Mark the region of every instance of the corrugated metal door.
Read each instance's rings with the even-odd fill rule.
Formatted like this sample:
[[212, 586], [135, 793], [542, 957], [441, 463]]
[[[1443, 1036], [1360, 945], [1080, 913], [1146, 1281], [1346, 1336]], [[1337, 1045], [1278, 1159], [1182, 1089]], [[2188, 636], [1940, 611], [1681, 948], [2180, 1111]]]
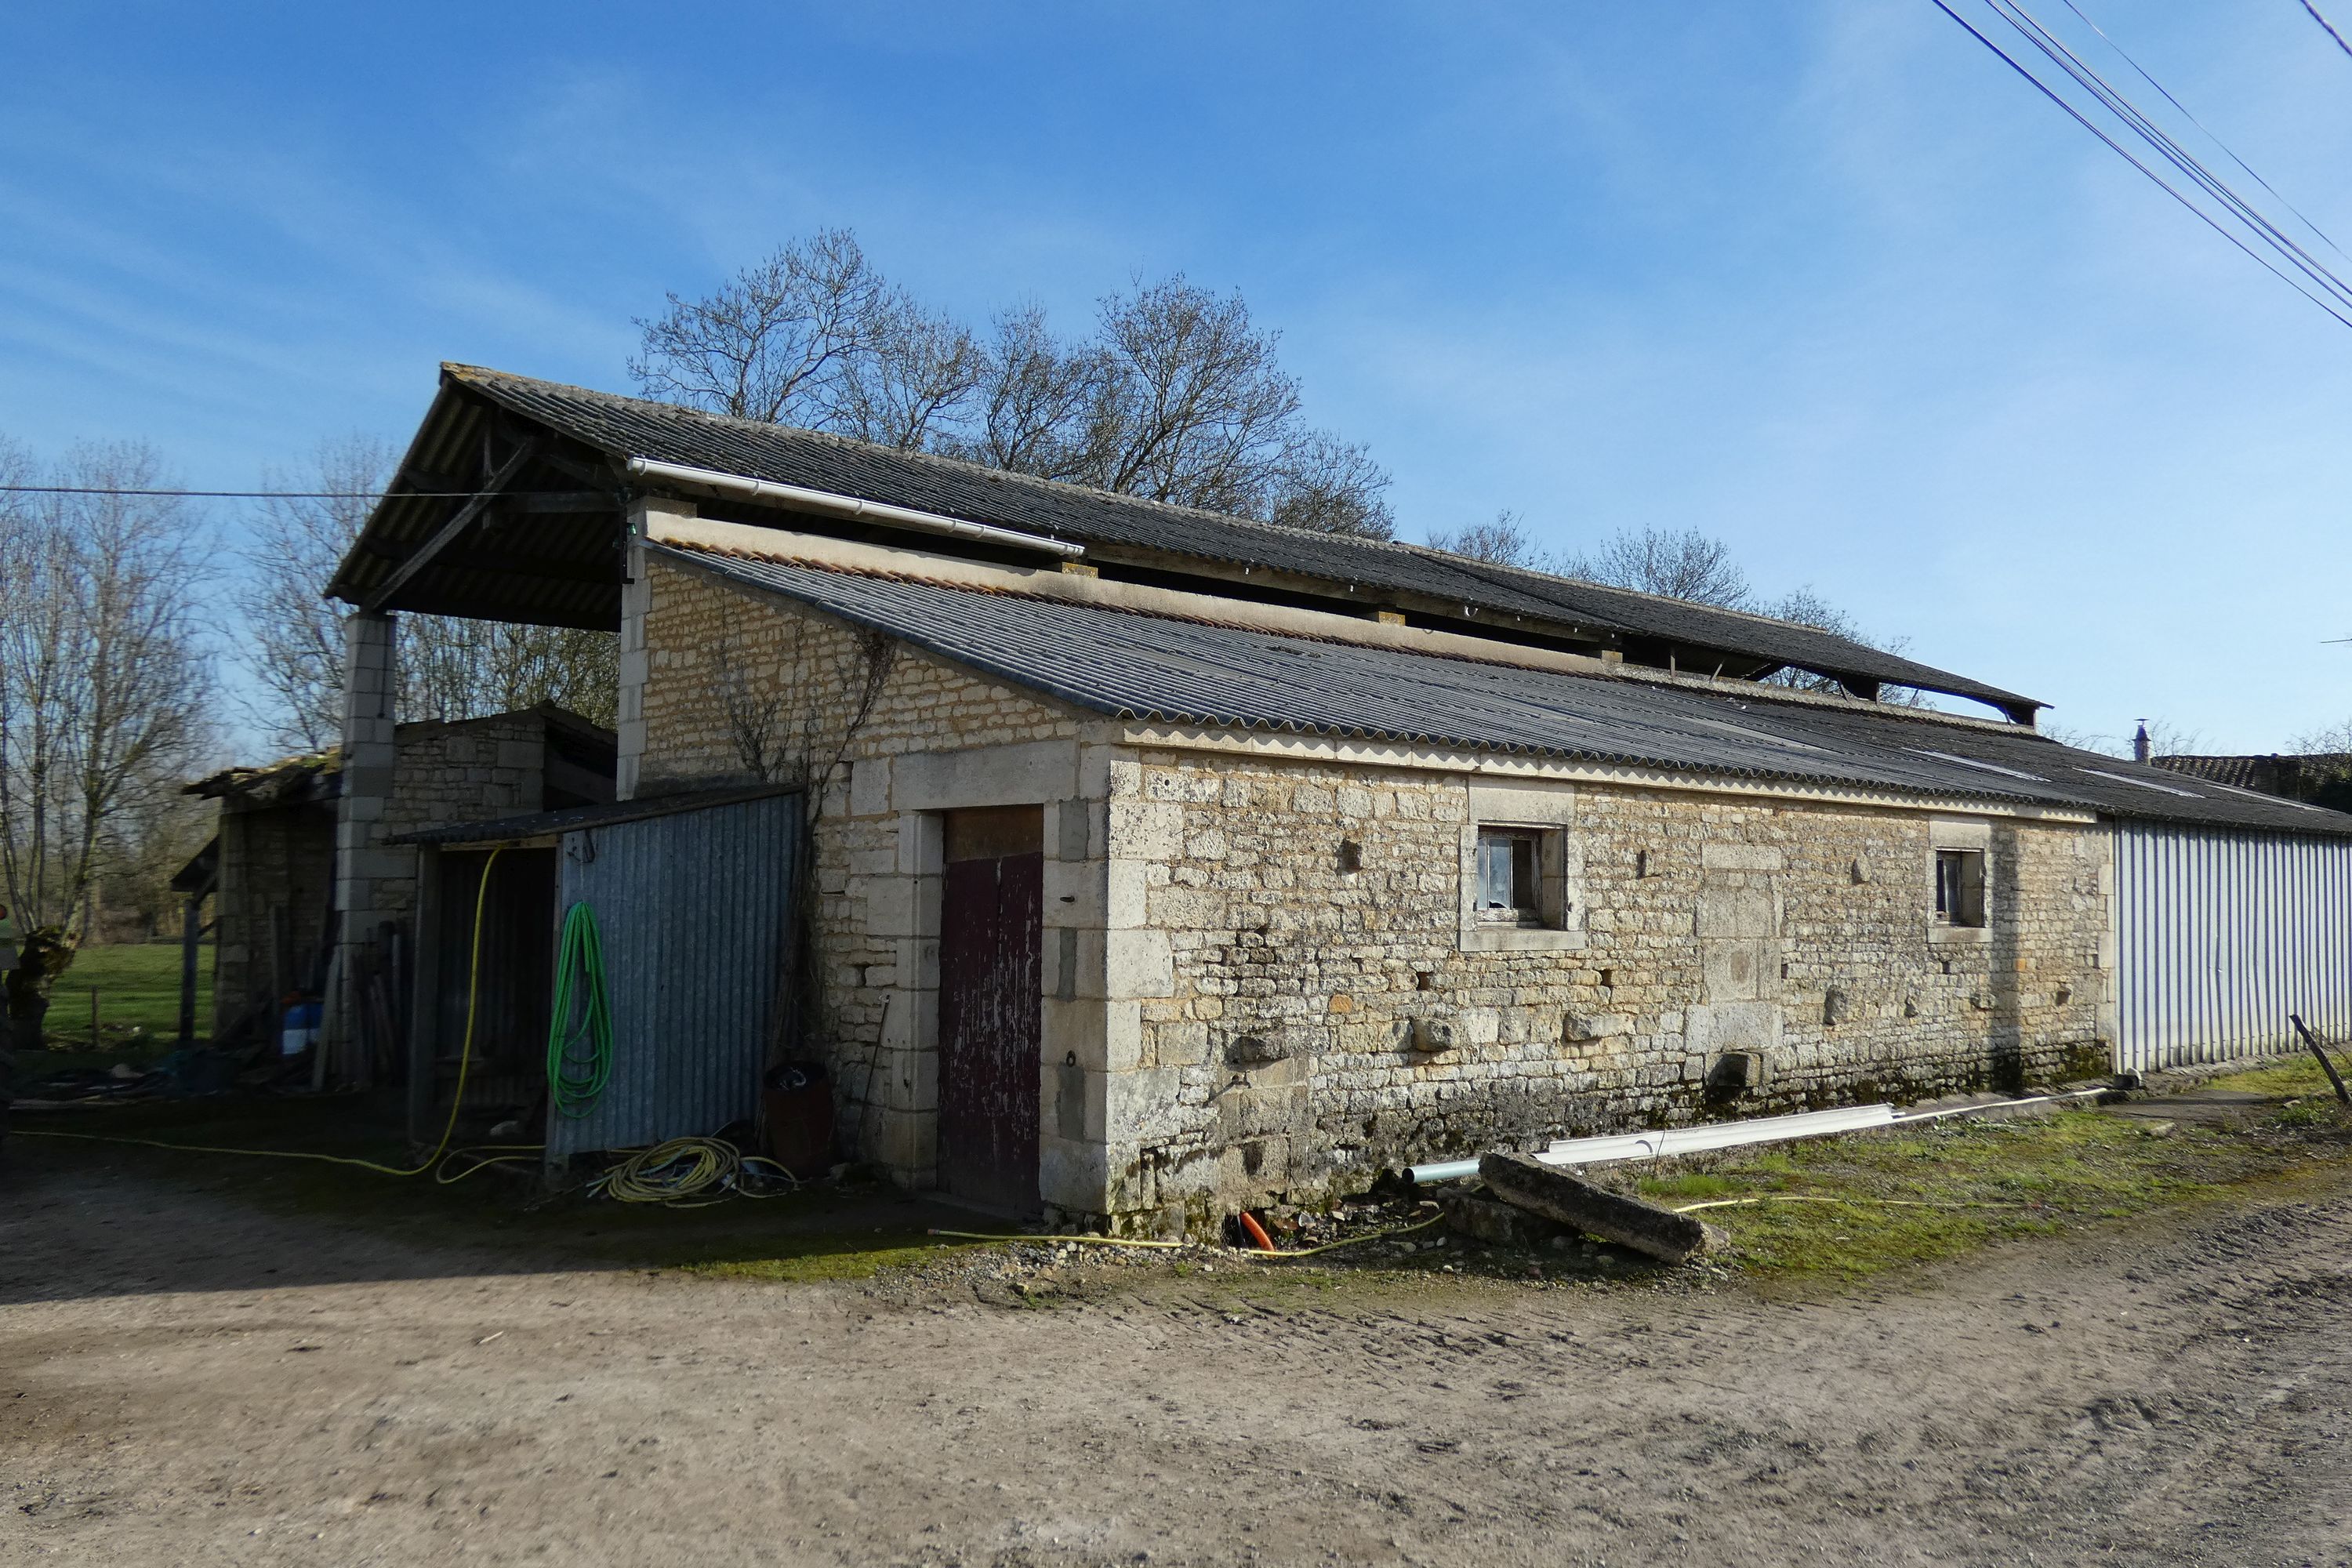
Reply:
[[584, 900], [598, 920], [614, 1027], [613, 1066], [605, 1090], [586, 1116], [572, 1120], [550, 1112], [548, 1150], [551, 1164], [575, 1152], [633, 1147], [682, 1135], [714, 1133], [730, 1122], [753, 1118], [786, 955], [790, 899], [799, 834], [799, 797], [789, 794], [567, 833], [561, 852], [560, 911]]
[[2352, 842], [2191, 830], [2125, 821], [2116, 830], [2116, 1065], [2139, 1070], [2294, 1048], [2293, 1013], [2332, 1039], [2352, 1035]]
[[1011, 1212], [1027, 1213], [1038, 1203], [1043, 876], [1041, 807], [950, 813], [946, 825], [940, 949], [939, 1166], [941, 1187], [956, 1195]]

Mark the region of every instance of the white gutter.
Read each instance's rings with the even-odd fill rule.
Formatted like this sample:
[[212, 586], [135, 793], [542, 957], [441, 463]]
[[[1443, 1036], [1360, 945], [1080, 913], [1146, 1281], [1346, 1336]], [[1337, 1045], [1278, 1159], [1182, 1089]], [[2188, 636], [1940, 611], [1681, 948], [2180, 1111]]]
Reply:
[[625, 464], [628, 476], [700, 487], [740, 499], [1046, 552], [1071, 560], [1087, 553], [1081, 544], [832, 492], [720, 471], [633, 457]]
[[[2105, 1091], [2095, 1089], [2039, 1096], [1906, 1114], [1885, 1103], [1746, 1121], [1555, 1142], [1533, 1157], [1542, 1163], [1565, 1166], [1655, 1158], [1754, 1144], [1842, 1133], [2093, 1097]], [[1462, 1179], [1477, 1174], [1479, 1161], [1471, 1159], [1412, 1166], [1407, 1173], [1416, 1184]]]

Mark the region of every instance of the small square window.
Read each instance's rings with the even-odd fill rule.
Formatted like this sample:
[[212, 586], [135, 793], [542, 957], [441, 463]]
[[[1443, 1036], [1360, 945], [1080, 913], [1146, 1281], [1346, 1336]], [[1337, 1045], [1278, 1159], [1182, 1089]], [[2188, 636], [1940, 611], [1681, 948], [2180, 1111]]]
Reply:
[[1475, 912], [1482, 922], [1537, 926], [1548, 924], [1544, 886], [1544, 832], [1534, 829], [1484, 827], [1478, 829]]
[[1935, 919], [1937, 925], [1981, 929], [1986, 923], [1984, 854], [1981, 850], [1941, 849], [1936, 852]]

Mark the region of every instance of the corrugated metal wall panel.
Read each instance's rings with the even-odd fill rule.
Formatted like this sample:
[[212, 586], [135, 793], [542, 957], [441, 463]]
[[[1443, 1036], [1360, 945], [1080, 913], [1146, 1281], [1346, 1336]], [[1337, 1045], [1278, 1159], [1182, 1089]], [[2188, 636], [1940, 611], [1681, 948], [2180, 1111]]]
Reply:
[[2119, 1068], [2145, 1070], [2291, 1048], [2296, 1043], [2288, 1015], [2297, 1014], [2326, 1037], [2352, 1036], [2352, 844], [2333, 840], [2189, 830], [2126, 820], [2116, 828], [2116, 1061]]
[[636, 1146], [682, 1135], [709, 1133], [754, 1114], [782, 963], [800, 824], [798, 796], [779, 795], [569, 833], [562, 837], [559, 897], [563, 910], [583, 900], [594, 910], [600, 928], [614, 1035], [611, 1076], [604, 1092], [587, 1116], [570, 1120], [550, 1113], [548, 1156], [551, 1164], [579, 1152]]

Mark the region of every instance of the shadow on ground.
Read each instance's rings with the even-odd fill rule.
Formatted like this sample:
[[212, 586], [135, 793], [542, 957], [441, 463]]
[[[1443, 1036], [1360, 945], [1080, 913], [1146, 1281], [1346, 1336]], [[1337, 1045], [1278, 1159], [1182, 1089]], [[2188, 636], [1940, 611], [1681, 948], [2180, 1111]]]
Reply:
[[[876, 1184], [817, 1184], [763, 1199], [734, 1198], [700, 1207], [630, 1205], [543, 1190], [532, 1166], [488, 1167], [450, 1183], [428, 1173], [400, 1177], [323, 1161], [155, 1148], [110, 1139], [354, 1157], [408, 1166], [397, 1107], [385, 1096], [319, 1100], [244, 1099], [116, 1106], [90, 1110], [16, 1114], [0, 1157], [0, 1304], [68, 1300], [163, 1290], [232, 1290], [416, 1278], [623, 1268], [705, 1268], [786, 1281], [854, 1279], [940, 1250], [929, 1227], [1001, 1230], [1003, 1223]], [[105, 1237], [126, 1192], [152, 1192], [157, 1182], [205, 1202], [192, 1212], [210, 1215], [126, 1263]], [[302, 1246], [287, 1246], [289, 1226], [271, 1221], [327, 1221], [332, 1240], [321, 1244], [316, 1224], [299, 1226]], [[457, 1145], [489, 1143], [486, 1128], [460, 1128]]]

